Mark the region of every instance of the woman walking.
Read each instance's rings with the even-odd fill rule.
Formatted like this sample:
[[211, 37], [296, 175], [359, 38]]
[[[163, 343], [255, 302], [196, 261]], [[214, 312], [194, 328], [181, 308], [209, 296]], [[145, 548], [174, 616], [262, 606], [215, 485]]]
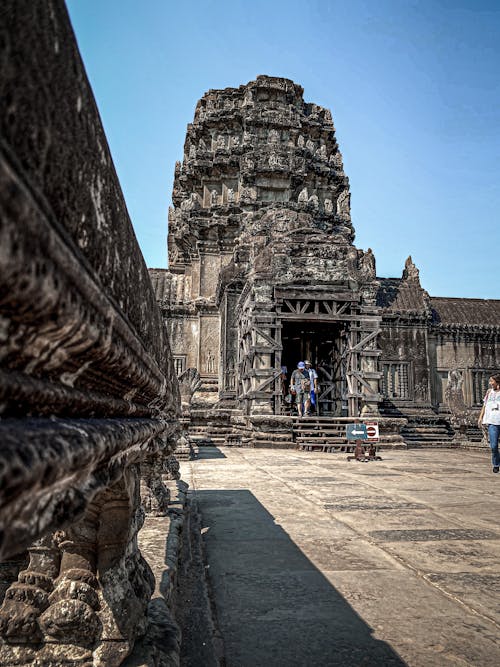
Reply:
[[478, 421], [478, 426], [487, 425], [490, 446], [492, 455], [492, 459], [493, 473], [499, 473], [500, 469], [499, 436], [500, 438], [500, 373], [490, 377], [489, 382], [489, 388], [483, 400], [483, 406]]

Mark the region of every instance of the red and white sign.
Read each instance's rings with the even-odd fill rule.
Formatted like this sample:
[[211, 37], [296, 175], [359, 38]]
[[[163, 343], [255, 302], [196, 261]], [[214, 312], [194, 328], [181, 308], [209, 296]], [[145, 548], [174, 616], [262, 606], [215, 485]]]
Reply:
[[367, 433], [367, 441], [378, 442], [379, 440], [379, 427], [377, 422], [365, 422]]

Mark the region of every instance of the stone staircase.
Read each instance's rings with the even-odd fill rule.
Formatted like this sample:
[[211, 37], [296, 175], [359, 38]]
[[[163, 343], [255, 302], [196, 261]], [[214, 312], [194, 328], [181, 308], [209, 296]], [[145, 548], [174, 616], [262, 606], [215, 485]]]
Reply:
[[407, 425], [401, 430], [401, 434], [409, 448], [419, 448], [423, 447], [434, 448], [449, 448], [455, 446], [453, 440], [455, 433], [447, 420], [436, 418], [431, 418], [419, 417], [417, 418], [410, 418]]
[[235, 434], [235, 426], [232, 420], [236, 417], [241, 417], [242, 413], [240, 410], [228, 409], [219, 412], [215, 414], [211, 411], [195, 413], [191, 420], [185, 420], [188, 428], [189, 437], [192, 442], [199, 446], [217, 446], [230, 445], [245, 446], [247, 439], [242, 433]]
[[401, 431], [401, 435], [407, 444], [408, 448], [452, 448], [457, 447], [464, 448], [474, 448], [482, 446], [482, 431], [476, 426], [467, 426], [461, 431], [456, 431], [451, 424], [452, 415], [448, 409], [441, 409], [437, 414], [430, 410], [425, 413], [408, 405], [399, 408], [389, 401], [381, 402], [381, 413], [385, 416], [404, 417], [409, 421]]
[[354, 445], [346, 439], [346, 420], [332, 417], [321, 417], [311, 416], [302, 418], [293, 417], [293, 433], [296, 447], [304, 451], [341, 452], [352, 452], [354, 449]]

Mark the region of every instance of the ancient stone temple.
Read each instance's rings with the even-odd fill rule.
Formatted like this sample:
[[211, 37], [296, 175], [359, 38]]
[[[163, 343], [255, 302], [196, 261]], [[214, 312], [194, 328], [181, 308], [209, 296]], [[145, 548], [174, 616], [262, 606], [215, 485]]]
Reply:
[[[193, 123], [188, 125], [183, 161], [176, 164], [168, 238], [169, 270], [150, 269], [157, 297], [169, 327], [177, 372], [194, 393], [190, 407], [191, 433], [203, 428], [244, 440], [261, 422], [290, 413], [283, 397], [282, 367], [290, 374], [300, 359], [309, 358], [318, 372], [320, 384], [319, 413], [325, 416], [371, 416], [408, 419], [405, 435], [409, 439], [423, 431], [435, 439], [453, 437], [452, 416], [459, 412], [462, 426], [471, 425], [489, 374], [499, 365], [500, 301], [431, 298], [420, 284], [418, 270], [409, 257], [401, 278], [377, 278], [373, 252], [355, 247], [350, 208], [350, 191], [330, 111], [303, 99], [303, 88], [288, 79], [263, 76], [241, 87], [208, 91], [197, 104]], [[193, 370], [188, 378], [182, 373], [196, 368], [200, 379], [193, 385]]]

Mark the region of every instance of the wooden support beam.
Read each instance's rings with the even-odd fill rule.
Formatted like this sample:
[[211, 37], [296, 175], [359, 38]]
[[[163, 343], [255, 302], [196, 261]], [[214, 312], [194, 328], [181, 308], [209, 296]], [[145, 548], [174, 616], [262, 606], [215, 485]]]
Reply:
[[350, 303], [350, 302], [345, 301], [340, 308], [339, 307], [336, 313], [338, 315], [342, 315], [347, 309], [351, 304]]
[[363, 338], [355, 345], [350, 350], [350, 352], [359, 351], [363, 348], [364, 344], [365, 345], [376, 337], [380, 331], [378, 328], [377, 330], [373, 331], [368, 335], [364, 338]]

